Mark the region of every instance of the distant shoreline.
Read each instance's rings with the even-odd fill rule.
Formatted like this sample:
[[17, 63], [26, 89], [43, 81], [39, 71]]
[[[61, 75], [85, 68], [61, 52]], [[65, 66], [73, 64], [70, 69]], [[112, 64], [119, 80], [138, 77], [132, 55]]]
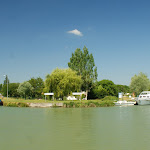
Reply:
[[69, 108], [90, 107], [105, 107], [114, 106], [114, 100], [102, 100], [104, 99], [100, 100], [83, 100], [79, 101], [81, 100], [67, 101], [52, 101], [46, 100], [48, 101], [42, 100], [29, 100], [8, 99], [10, 100], [5, 99], [4, 101], [3, 99], [3, 106], [10, 107], [29, 107], [33, 108], [37, 107], [42, 108], [47, 108], [51, 107], [52, 108], [56, 107]]

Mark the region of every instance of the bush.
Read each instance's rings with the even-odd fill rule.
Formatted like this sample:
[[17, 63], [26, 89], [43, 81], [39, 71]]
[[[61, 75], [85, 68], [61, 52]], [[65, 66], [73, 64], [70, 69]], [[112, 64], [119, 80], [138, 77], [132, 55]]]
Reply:
[[82, 94], [81, 99], [82, 99], [86, 98], [85, 94]]
[[63, 101], [66, 101], [67, 99], [67, 97], [65, 95], [63, 98]]

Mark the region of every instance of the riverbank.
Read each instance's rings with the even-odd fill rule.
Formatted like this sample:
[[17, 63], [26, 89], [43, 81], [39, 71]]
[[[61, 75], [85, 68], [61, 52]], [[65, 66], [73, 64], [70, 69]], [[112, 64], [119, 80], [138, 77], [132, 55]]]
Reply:
[[30, 100], [18, 99], [10, 98], [8, 99], [4, 98], [3, 101], [3, 106], [10, 107], [57, 107], [70, 108], [87, 107], [105, 107], [114, 106], [114, 100], [117, 98], [115, 97], [106, 97], [102, 99], [92, 100], [83, 100], [79, 101], [81, 100], [71, 101], [59, 101], [53, 100], [55, 101], [45, 100], [47, 101], [43, 100]]

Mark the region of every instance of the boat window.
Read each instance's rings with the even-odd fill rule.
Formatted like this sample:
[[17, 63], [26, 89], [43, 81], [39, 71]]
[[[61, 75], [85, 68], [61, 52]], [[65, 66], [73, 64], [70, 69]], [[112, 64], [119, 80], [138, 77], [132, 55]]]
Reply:
[[147, 96], [142, 96], [145, 97]]
[[139, 97], [142, 98], [142, 96]]
[[147, 96], [148, 98], [150, 97], [148, 96]]
[[147, 93], [141, 93], [141, 95], [147, 95]]

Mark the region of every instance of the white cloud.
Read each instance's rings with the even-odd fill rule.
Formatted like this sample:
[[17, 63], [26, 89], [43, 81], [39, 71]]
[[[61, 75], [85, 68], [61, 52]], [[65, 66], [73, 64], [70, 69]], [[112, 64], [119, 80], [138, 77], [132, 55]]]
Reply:
[[67, 33], [73, 34], [79, 36], [83, 36], [83, 35], [79, 30], [75, 29], [67, 32]]

